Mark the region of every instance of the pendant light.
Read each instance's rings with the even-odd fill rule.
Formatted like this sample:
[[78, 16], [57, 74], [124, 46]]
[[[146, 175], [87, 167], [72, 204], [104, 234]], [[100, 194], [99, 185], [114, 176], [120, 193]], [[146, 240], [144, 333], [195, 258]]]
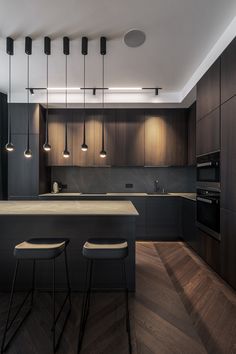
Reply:
[[86, 111], [85, 100], [86, 92], [85, 88], [86, 80], [85, 81], [86, 74], [86, 70], [85, 59], [88, 52], [88, 38], [86, 37], [82, 37], [82, 54], [84, 57], [84, 84], [83, 103], [83, 114], [84, 118], [83, 125], [83, 142], [81, 146], [81, 150], [85, 152], [88, 150], [88, 146], [86, 143]]
[[46, 113], [45, 132], [45, 142], [43, 146], [44, 151], [48, 152], [49, 151], [51, 150], [51, 145], [49, 144], [48, 127], [48, 58], [51, 53], [51, 39], [48, 37], [44, 37], [44, 52], [46, 55]]
[[30, 134], [29, 127], [30, 123], [29, 98], [30, 91], [29, 88], [30, 87], [29, 84], [29, 58], [32, 53], [32, 38], [30, 37], [26, 37], [25, 40], [25, 52], [27, 56], [27, 144], [25, 152], [24, 150], [24, 155], [26, 158], [30, 158], [32, 157], [32, 153], [30, 147], [30, 140], [29, 142]]
[[8, 37], [7, 36], [6, 43], [6, 51], [9, 56], [9, 80], [8, 99], [8, 141], [5, 147], [8, 152], [14, 151], [14, 146], [11, 139], [12, 139], [11, 128], [11, 58], [14, 53], [14, 42], [12, 38]]
[[[65, 108], [67, 109], [68, 104], [67, 89], [67, 57], [69, 54], [69, 39], [68, 37], [64, 37], [63, 40], [63, 52], [65, 56], [65, 93]], [[70, 157], [70, 153], [68, 149], [67, 136], [67, 119], [65, 122], [65, 145], [63, 153], [63, 157], [65, 158], [69, 158]]]
[[102, 56], [102, 148], [100, 152], [100, 156], [101, 158], [105, 158], [106, 157], [105, 144], [105, 126], [104, 107], [104, 68], [104, 58], [106, 54], [106, 37], [101, 37], [100, 40], [100, 53]]

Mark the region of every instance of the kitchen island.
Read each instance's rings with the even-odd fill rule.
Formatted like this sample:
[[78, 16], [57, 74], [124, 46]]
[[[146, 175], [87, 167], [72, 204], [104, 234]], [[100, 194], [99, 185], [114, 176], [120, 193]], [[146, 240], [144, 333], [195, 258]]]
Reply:
[[[78, 201], [0, 201], [0, 208], [0, 290], [9, 290], [14, 268], [14, 261], [13, 251], [16, 244], [28, 239], [35, 237], [61, 237], [70, 239], [70, 243], [68, 247], [68, 258], [70, 270], [72, 290], [82, 290], [84, 282], [86, 263], [81, 253], [84, 242], [89, 238], [93, 237], [123, 238], [127, 239], [129, 248], [129, 255], [126, 261], [129, 291], [135, 291], [135, 219], [139, 215], [131, 201]], [[111, 261], [108, 266], [107, 261], [100, 261], [95, 268], [94, 281], [94, 286], [99, 289], [106, 288], [119, 288], [123, 287], [120, 269], [121, 265], [119, 261]], [[43, 289], [48, 289], [51, 284], [51, 271], [52, 265], [50, 261], [44, 262], [37, 262], [37, 276], [36, 283], [38, 288]], [[31, 260], [23, 261], [19, 275], [19, 287], [23, 289], [30, 284], [31, 268]], [[62, 288], [65, 283], [63, 257], [59, 257], [56, 261], [57, 270], [59, 275], [57, 281], [58, 286]]]

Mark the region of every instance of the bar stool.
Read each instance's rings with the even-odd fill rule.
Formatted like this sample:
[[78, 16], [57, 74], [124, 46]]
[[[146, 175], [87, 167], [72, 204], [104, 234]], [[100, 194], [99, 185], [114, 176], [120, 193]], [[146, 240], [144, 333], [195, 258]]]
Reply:
[[128, 289], [126, 271], [125, 263], [125, 259], [128, 255], [128, 242], [124, 239], [118, 239], [104, 238], [102, 239], [96, 238], [90, 239], [83, 245], [83, 249], [82, 251], [83, 255], [87, 260], [87, 264], [85, 284], [85, 290], [83, 299], [81, 315], [79, 336], [78, 347], [78, 353], [80, 353], [81, 348], [85, 330], [87, 318], [88, 318], [90, 307], [90, 301], [92, 286], [93, 269], [95, 261], [104, 260], [121, 260], [123, 264], [122, 270], [124, 283], [126, 304], [126, 328], [128, 335], [129, 353], [132, 353], [129, 310], [128, 297]]
[[[66, 249], [70, 240], [66, 239], [58, 238], [34, 238], [27, 241], [25, 241], [15, 246], [14, 251], [14, 255], [16, 259], [16, 263], [15, 268], [12, 286], [9, 305], [7, 318], [1, 346], [1, 353], [3, 353], [8, 347], [10, 343], [21, 326], [32, 310], [35, 290], [35, 281], [36, 261], [52, 260], [53, 268], [52, 295], [53, 299], [52, 314], [52, 327], [51, 329], [53, 337], [53, 353], [55, 353], [58, 348], [60, 341], [62, 335], [71, 310], [71, 291], [70, 286], [68, 266]], [[32, 275], [32, 283], [31, 288], [27, 293], [24, 299], [18, 308], [10, 322], [10, 317], [13, 303], [13, 299], [15, 291], [15, 285], [17, 278], [19, 263], [24, 260], [32, 260], [33, 264]], [[55, 273], [56, 269], [55, 264], [55, 259], [62, 254], [63, 252], [64, 254], [67, 288], [67, 293], [59, 311], [56, 315], [55, 302]], [[29, 303], [29, 307], [26, 313], [13, 333], [5, 345], [7, 334], [14, 323], [22, 308], [26, 305], [27, 299], [30, 299]], [[61, 330], [56, 341], [56, 326], [67, 300], [69, 301], [69, 308]]]

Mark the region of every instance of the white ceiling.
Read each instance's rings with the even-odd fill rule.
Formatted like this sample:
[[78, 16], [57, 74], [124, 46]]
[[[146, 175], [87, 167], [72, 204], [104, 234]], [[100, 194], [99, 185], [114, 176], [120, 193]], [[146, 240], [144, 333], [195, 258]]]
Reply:
[[[5, 52], [5, 36], [12, 36], [15, 40], [15, 54], [12, 60], [13, 94], [13, 101], [23, 102], [26, 98], [26, 56], [24, 52], [24, 37], [28, 35], [33, 37], [33, 54], [31, 58], [31, 75], [30, 86], [45, 87], [45, 56], [43, 52], [43, 38], [46, 34], [52, 38], [52, 54], [49, 60], [49, 87], [64, 87], [64, 56], [62, 52], [62, 38], [65, 34], [71, 38], [71, 54], [68, 59], [68, 84], [72, 87], [82, 87], [83, 80], [81, 47], [81, 36], [86, 35], [89, 39], [89, 54], [87, 58], [87, 86], [101, 86], [101, 57], [99, 53], [99, 37], [104, 34], [108, 39], [107, 48], [105, 85], [109, 87], [152, 87], [159, 86], [164, 87], [159, 97], [155, 97], [152, 92], [143, 94], [131, 93], [126, 95], [117, 93], [107, 95], [107, 101], [111, 103], [139, 103], [144, 104], [153, 103], [180, 103], [193, 87], [201, 76], [236, 34], [236, 0], [102, 0], [98, 1], [90, 0], [0, 0], [0, 91], [6, 92], [8, 83], [8, 57]], [[131, 28], [137, 28], [143, 30], [146, 34], [146, 42], [140, 48], [129, 48], [125, 46], [122, 40], [124, 33]], [[51, 96], [51, 103], [59, 103], [64, 101], [63, 94], [56, 93]], [[69, 95], [70, 102], [75, 103], [81, 101], [81, 94], [77, 93]], [[38, 93], [33, 97], [33, 101], [44, 101], [44, 95]], [[95, 103], [99, 101], [100, 97], [95, 98], [88, 94], [88, 99]]]

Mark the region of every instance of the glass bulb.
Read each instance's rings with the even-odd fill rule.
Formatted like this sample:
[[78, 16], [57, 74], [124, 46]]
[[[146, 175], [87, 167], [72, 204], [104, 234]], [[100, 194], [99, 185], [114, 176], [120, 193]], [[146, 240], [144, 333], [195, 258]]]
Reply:
[[105, 150], [101, 150], [100, 155], [101, 158], [105, 158], [106, 156], [106, 151]]
[[31, 150], [27, 148], [24, 152], [24, 156], [27, 158], [31, 158], [32, 156], [32, 154]]
[[45, 142], [45, 144], [43, 146], [44, 151], [50, 151], [51, 149], [51, 145], [47, 142]]
[[10, 142], [8, 142], [5, 146], [6, 150], [10, 152], [13, 151], [15, 150], [13, 149], [15, 149], [13, 144]]
[[63, 155], [64, 158], [69, 158], [70, 156], [70, 152], [68, 150], [64, 150]]
[[88, 148], [87, 144], [83, 143], [81, 146], [81, 150], [85, 152], [86, 150], [87, 152]]

